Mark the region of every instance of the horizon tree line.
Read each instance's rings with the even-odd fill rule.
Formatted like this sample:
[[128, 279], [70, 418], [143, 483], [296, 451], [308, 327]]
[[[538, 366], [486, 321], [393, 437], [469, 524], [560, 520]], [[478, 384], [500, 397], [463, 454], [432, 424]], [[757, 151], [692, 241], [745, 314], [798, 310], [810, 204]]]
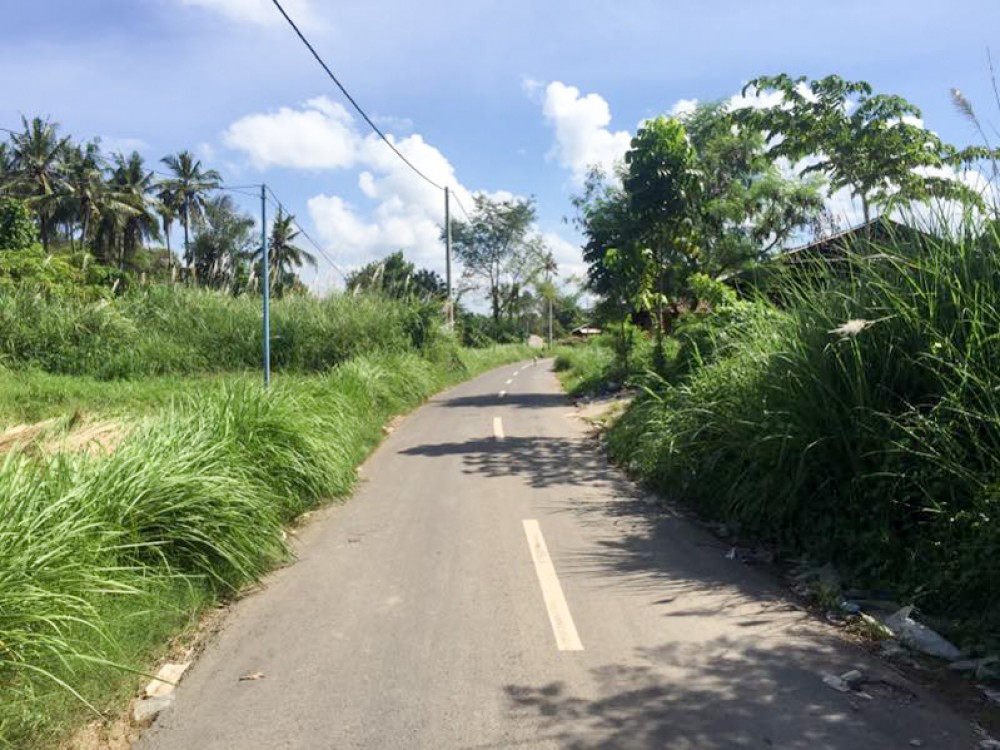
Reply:
[[[22, 118], [22, 131], [9, 131], [7, 140], [0, 142], [0, 194], [22, 201], [33, 216], [44, 253], [82, 254], [123, 273], [161, 270], [167, 278], [238, 293], [259, 287], [261, 249], [253, 218], [242, 212], [224, 191], [223, 178], [217, 170], [206, 167], [189, 149], [164, 156], [160, 161], [167, 171], [161, 175], [149, 167], [140, 152], [104, 154], [97, 138], [82, 143], [60, 133], [59, 124], [42, 117]], [[295, 216], [279, 211], [271, 226], [269, 248], [272, 289], [277, 296], [302, 287], [296, 272], [304, 265], [316, 266], [316, 257], [296, 245]], [[179, 225], [183, 233], [183, 248], [179, 260], [171, 247], [172, 230]], [[150, 245], [163, 241], [166, 246], [156, 253]]]

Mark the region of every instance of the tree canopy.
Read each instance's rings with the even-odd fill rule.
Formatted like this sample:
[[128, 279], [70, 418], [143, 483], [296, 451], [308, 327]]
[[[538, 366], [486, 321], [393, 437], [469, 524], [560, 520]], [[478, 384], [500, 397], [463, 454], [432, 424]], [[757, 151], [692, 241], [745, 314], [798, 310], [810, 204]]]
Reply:
[[547, 256], [542, 238], [534, 229], [536, 211], [533, 199], [493, 199], [481, 194], [475, 197], [475, 204], [469, 222], [452, 220], [452, 235], [454, 252], [464, 269], [464, 276], [467, 281], [485, 288], [488, 296], [492, 318], [496, 324], [504, 317], [512, 318], [517, 308], [519, 299], [528, 286], [545, 268]]

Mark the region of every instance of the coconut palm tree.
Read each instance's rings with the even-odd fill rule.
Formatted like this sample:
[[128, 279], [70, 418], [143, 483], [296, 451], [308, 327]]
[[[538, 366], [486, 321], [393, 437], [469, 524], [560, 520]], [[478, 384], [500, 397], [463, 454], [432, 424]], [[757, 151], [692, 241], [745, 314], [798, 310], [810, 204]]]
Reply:
[[129, 209], [123, 212], [120, 264], [122, 269], [132, 264], [135, 254], [145, 241], [160, 238], [159, 222], [154, 203], [149, 199], [154, 189], [153, 173], [146, 170], [142, 156], [134, 150], [128, 158], [119, 153], [115, 157], [116, 167], [111, 177], [110, 184], [120, 202]]
[[176, 192], [161, 182], [156, 195], [157, 200], [156, 209], [159, 214], [166, 244], [168, 268], [172, 279], [174, 258], [171, 246], [171, 232], [173, 223], [180, 216], [181, 202]]
[[40, 236], [44, 247], [48, 249], [51, 237], [52, 219], [56, 203], [66, 188], [62, 169], [63, 161], [70, 138], [59, 138], [58, 133], [58, 124], [36, 117], [30, 121], [22, 115], [23, 132], [11, 134], [11, 179], [8, 184], [12, 193], [22, 196], [35, 212], [38, 218]]
[[9, 144], [5, 142], [0, 144], [0, 196], [8, 192], [8, 182], [12, 179], [13, 173], [13, 157], [11, 148]]
[[[300, 232], [294, 228], [294, 215], [285, 214], [280, 208], [272, 226], [269, 244], [269, 271], [271, 278], [271, 288], [276, 297], [280, 298], [288, 288], [292, 287], [298, 279], [294, 270], [307, 264], [314, 268], [318, 265], [315, 256], [293, 244]], [[261, 253], [258, 249], [256, 263], [259, 267], [261, 260]]]
[[83, 146], [67, 145], [63, 169], [66, 190], [60, 197], [55, 208], [55, 217], [60, 219], [68, 226], [67, 234], [72, 244], [75, 227], [79, 226], [79, 239], [81, 247], [91, 239], [93, 225], [99, 220], [101, 196], [106, 192], [103, 164], [98, 141], [93, 141]]
[[192, 264], [190, 249], [190, 230], [192, 223], [199, 224], [203, 221], [205, 204], [209, 192], [219, 187], [222, 181], [221, 175], [216, 171], [211, 169], [203, 171], [201, 161], [196, 159], [191, 152], [184, 150], [175, 155], [168, 155], [161, 160], [171, 171], [175, 177], [162, 181], [161, 186], [175, 194], [179, 210], [179, 215], [184, 231], [185, 263], [189, 268]]

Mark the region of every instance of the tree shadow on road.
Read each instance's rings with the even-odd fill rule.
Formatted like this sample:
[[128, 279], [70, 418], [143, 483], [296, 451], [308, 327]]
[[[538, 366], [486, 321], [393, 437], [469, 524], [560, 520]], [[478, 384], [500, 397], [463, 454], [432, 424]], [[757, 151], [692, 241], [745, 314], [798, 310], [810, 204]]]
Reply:
[[679, 750], [727, 750], [739, 748], [878, 750], [910, 748], [912, 738], [929, 748], [972, 748], [973, 733], [956, 720], [929, 712], [903, 680], [873, 681], [864, 685], [860, 693], [839, 693], [822, 684], [821, 671], [829, 665], [830, 655], [822, 646], [794, 642], [761, 649], [723, 638], [703, 644], [667, 644], [651, 649], [640, 649], [627, 665], [611, 664], [590, 670], [592, 688], [587, 695], [574, 694], [560, 681], [531, 685], [510, 684], [504, 687], [508, 708], [518, 722], [534, 723], [543, 739], [568, 750], [669, 748]]
[[572, 404], [566, 396], [560, 394], [506, 392], [502, 398], [498, 394], [485, 394], [447, 398], [436, 402], [438, 406], [449, 408], [478, 408], [496, 406], [524, 408], [531, 409], [561, 407], [570, 408]]
[[586, 450], [582, 441], [559, 438], [509, 436], [502, 440], [482, 439], [415, 446], [402, 451], [403, 455], [435, 456], [462, 456], [465, 473], [482, 475], [489, 478], [517, 476], [522, 478], [530, 488], [542, 488], [559, 486], [578, 487], [601, 487], [616, 480], [606, 461], [591, 450]]

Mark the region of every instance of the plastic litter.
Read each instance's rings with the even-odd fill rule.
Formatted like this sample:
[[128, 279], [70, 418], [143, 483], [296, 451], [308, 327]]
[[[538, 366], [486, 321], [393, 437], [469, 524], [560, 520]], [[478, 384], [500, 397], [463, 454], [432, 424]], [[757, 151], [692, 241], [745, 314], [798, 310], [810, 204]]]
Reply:
[[885, 624], [899, 641], [908, 647], [926, 654], [950, 661], [958, 661], [961, 657], [961, 653], [958, 648], [932, 629], [912, 619], [911, 615], [913, 608], [912, 604], [903, 607], [885, 620]]

